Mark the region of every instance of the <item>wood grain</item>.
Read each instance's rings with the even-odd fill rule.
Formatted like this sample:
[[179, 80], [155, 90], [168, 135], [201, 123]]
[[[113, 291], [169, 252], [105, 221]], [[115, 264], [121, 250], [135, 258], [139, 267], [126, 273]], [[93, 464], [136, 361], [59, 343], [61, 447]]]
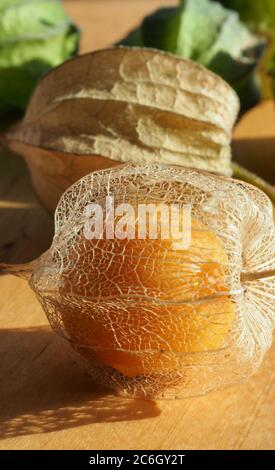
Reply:
[[[0, 449], [218, 449], [274, 449], [275, 424], [274, 419], [274, 381], [275, 347], [271, 349], [258, 373], [246, 383], [203, 397], [174, 401], [155, 401], [133, 400], [119, 398], [96, 386], [89, 377], [83, 374], [63, 350], [57, 337], [51, 332], [44, 314], [32, 291], [24, 281], [10, 276], [2, 276], [0, 280], [0, 361], [1, 372], [0, 393]], [[0, 155], [0, 259], [6, 262], [20, 262], [33, 259], [49, 246], [53, 231], [53, 221], [35, 199], [26, 167], [20, 159], [1, 150]], [[115, 1], [78, 1], [65, 1], [67, 10], [84, 29], [82, 52], [104, 46], [116, 40], [139, 21], [144, 14], [151, 11], [159, 5], [177, 2], [147, 0]], [[241, 154], [246, 148], [248, 155], [256, 144], [258, 151], [254, 153], [255, 165], [259, 166], [263, 155], [269, 154], [268, 173], [274, 172], [275, 145], [275, 121], [272, 103], [263, 103], [240, 122], [236, 130], [235, 155], [242, 145]]]

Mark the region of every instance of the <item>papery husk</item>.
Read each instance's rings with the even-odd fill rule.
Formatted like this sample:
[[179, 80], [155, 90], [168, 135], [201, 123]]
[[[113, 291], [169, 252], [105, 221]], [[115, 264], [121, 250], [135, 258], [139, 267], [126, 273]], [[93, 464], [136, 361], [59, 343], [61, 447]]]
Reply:
[[97, 51], [66, 62], [42, 79], [31, 100], [24, 120], [5, 135], [10, 148], [24, 156], [30, 169], [35, 188], [43, 204], [50, 210], [54, 209], [62, 192], [80, 177], [91, 171], [112, 166], [122, 162], [174, 164], [198, 168], [230, 176], [231, 142], [232, 129], [239, 110], [239, 100], [230, 86], [219, 77], [198, 64], [161, 51], [140, 48], [114, 47], [109, 49]]
[[38, 198], [45, 208], [51, 213], [53, 213], [62, 194], [71, 184], [92, 171], [114, 167], [122, 163], [96, 155], [84, 155], [80, 156], [75, 154], [58, 152], [30, 146], [19, 142], [13, 142], [11, 146], [13, 151], [23, 156], [28, 166], [31, 176], [34, 189]]
[[[31, 287], [36, 293], [54, 330], [66, 339], [94, 379], [107, 385], [120, 394], [132, 396], [171, 398], [194, 396], [242, 381], [256, 371], [271, 343], [274, 323], [275, 275], [275, 237], [271, 203], [265, 194], [249, 184], [197, 170], [172, 166], [151, 165], [137, 166], [127, 164], [116, 168], [95, 172], [86, 176], [69, 188], [61, 198], [55, 214], [55, 235], [52, 247], [26, 270]], [[114, 196], [116, 203], [148, 203], [156, 200], [168, 204], [192, 204], [192, 217], [203, 224], [205, 233], [214, 234], [224, 252], [226, 261], [221, 280], [224, 286], [224, 292], [219, 292], [209, 297], [201, 297], [201, 285], [192, 285], [191, 291], [188, 274], [200, 272], [205, 261], [211, 262], [211, 246], [204, 246], [203, 260], [198, 256], [192, 262], [186, 275], [175, 274], [176, 285], [173, 297], [169, 297], [167, 289], [153, 290], [141, 283], [137, 285], [126, 282], [123, 269], [114, 270], [114, 278], [106, 278], [107, 288], [99, 281], [106, 272], [103, 263], [98, 262], [96, 252], [100, 249], [101, 259], [113, 259], [116, 240], [109, 240], [108, 250], [100, 247], [98, 240], [80, 242], [87, 219], [85, 208], [93, 202], [103, 205], [106, 195]], [[225, 312], [211, 313], [211, 302], [216, 306], [222, 295], [227, 297], [234, 307], [234, 316], [221, 347], [208, 349], [205, 345], [200, 351], [191, 353], [174, 351], [168, 341], [163, 348], [163, 338], [173, 319], [174, 304], [185, 312], [186, 306], [204, 305], [209, 324], [222, 326], [226, 321]], [[121, 350], [119, 338], [126, 337], [134, 360], [141, 359], [146, 369], [156, 351], [162, 355], [165, 366], [149, 373], [130, 377], [96, 359], [99, 345], [94, 350], [90, 339], [93, 332], [89, 327], [89, 321], [102, 322], [113, 331], [117, 342], [113, 354]], [[129, 325], [119, 320], [116, 316], [126, 312], [130, 323], [133, 307], [136, 315], [138, 305], [140, 318], [149, 318], [146, 331], [150, 331], [150, 320], [152, 312], [157, 315], [157, 303], [166, 309], [167, 321], [159, 314], [159, 322], [165, 322], [166, 326], [163, 330], [152, 331], [152, 347], [132, 347], [138, 345], [143, 333], [137, 329], [129, 331]], [[158, 269], [171, 274], [171, 259], [178, 262], [174, 266], [180, 266], [182, 252], [178, 251], [171, 256], [165, 251]], [[152, 275], [153, 250], [143, 267], [145, 275]], [[125, 251], [121, 255], [120, 268], [127, 262]], [[142, 251], [135, 252], [138, 266], [142, 259]], [[94, 285], [101, 291], [96, 298], [90, 293], [95, 291]], [[190, 300], [186, 300], [184, 294], [190, 290]], [[95, 332], [95, 342], [99, 339]], [[22, 276], [22, 265], [19, 269]]]

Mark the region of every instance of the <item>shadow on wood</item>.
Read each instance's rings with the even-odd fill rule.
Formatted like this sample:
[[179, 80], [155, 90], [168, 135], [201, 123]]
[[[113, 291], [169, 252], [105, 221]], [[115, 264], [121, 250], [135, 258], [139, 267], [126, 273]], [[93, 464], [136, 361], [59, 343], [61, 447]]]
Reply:
[[233, 150], [233, 159], [240, 164], [254, 173], [263, 178], [270, 183], [275, 185], [275, 138], [240, 139], [234, 139], [232, 144]]
[[10, 153], [4, 149], [0, 147], [0, 219], [1, 223], [0, 238], [0, 262], [13, 263], [21, 263], [31, 261], [37, 257], [50, 246], [53, 234], [53, 220], [40, 205], [34, 194], [30, 177], [25, 164], [20, 157]]
[[139, 420], [156, 417], [161, 412], [154, 400], [129, 399], [113, 395], [107, 390], [99, 387], [74, 364], [71, 358], [67, 357], [66, 352], [61, 346], [59, 340], [48, 327], [24, 329], [5, 329], [0, 331], [1, 383], [0, 390], [0, 437], [5, 438], [22, 435], [49, 432], [94, 423]]

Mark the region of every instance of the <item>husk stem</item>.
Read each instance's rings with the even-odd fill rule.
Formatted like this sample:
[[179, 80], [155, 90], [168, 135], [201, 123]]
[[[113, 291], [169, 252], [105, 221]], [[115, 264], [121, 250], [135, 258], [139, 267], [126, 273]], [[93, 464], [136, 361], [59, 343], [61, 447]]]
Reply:
[[19, 264], [12, 264], [0, 263], [0, 275], [10, 274], [26, 280], [29, 280], [33, 272], [34, 268], [34, 262], [29, 262], [31, 263]]
[[249, 281], [252, 282], [256, 280], [260, 280], [267, 279], [274, 277], [275, 277], [275, 270], [268, 270], [270, 271], [265, 271], [252, 273], [248, 272], [247, 273], [243, 272], [242, 272], [240, 277], [241, 279], [241, 283]]

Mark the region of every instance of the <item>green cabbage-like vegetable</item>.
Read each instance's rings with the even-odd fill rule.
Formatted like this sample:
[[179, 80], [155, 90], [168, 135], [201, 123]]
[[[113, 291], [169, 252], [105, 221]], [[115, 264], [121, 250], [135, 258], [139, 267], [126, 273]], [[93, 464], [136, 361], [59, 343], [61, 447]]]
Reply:
[[219, 3], [209, 0], [182, 0], [178, 8], [162, 8], [144, 19], [140, 27], [119, 43], [134, 46], [152, 47], [164, 50], [201, 63], [222, 77], [233, 86], [239, 95], [242, 103], [242, 111], [256, 104], [260, 98], [260, 90], [255, 71], [258, 63], [265, 49], [266, 43], [265, 39], [252, 34], [246, 26], [241, 21], [238, 14], [234, 11], [226, 9]]
[[60, 0], [0, 0], [0, 112], [23, 111], [34, 88], [39, 78], [52, 68], [69, 58], [77, 52], [79, 37], [79, 31], [66, 14]]

